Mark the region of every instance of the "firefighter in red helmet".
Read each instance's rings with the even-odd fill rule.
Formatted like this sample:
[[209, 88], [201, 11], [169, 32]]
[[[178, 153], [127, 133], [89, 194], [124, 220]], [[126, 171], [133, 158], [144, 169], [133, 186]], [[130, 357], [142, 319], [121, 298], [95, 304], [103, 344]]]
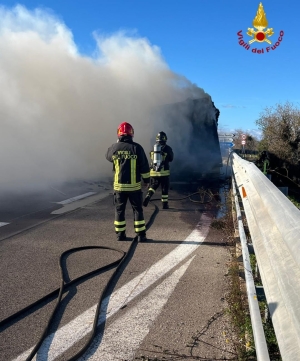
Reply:
[[134, 130], [132, 126], [127, 122], [123, 122], [119, 126], [117, 131], [118, 141], [107, 150], [106, 159], [113, 163], [113, 169], [115, 173], [113, 186], [114, 190], [115, 218], [114, 224], [117, 236], [117, 240], [126, 240], [126, 227], [125, 212], [127, 200], [129, 199], [134, 213], [134, 228], [140, 242], [146, 241], [146, 229], [142, 204], [143, 200], [142, 185], [142, 178], [145, 184], [150, 182], [150, 170], [148, 161], [143, 148], [140, 144], [133, 142]]

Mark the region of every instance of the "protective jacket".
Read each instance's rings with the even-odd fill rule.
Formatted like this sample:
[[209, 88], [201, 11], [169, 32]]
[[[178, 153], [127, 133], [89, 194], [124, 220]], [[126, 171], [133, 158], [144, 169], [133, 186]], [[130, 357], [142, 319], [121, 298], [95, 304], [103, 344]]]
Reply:
[[[169, 145], [165, 144], [166, 145], [162, 145], [161, 152], [162, 150], [162, 166], [160, 171], [154, 171], [152, 167], [150, 171], [150, 175], [151, 177], [164, 176], [169, 176], [170, 174], [170, 169], [169, 162], [172, 162], [173, 160], [173, 153], [172, 149]], [[153, 164], [154, 156], [154, 151], [150, 151], [150, 156], [152, 164]]]
[[106, 157], [107, 160], [113, 163], [113, 169], [115, 173], [114, 180], [114, 190], [118, 192], [132, 192], [141, 190], [141, 181], [142, 177], [145, 183], [149, 183], [150, 179], [150, 170], [148, 160], [145, 154], [143, 147], [139, 144], [132, 141], [132, 137], [126, 136], [128, 137], [121, 137], [118, 142], [114, 144], [107, 150]]

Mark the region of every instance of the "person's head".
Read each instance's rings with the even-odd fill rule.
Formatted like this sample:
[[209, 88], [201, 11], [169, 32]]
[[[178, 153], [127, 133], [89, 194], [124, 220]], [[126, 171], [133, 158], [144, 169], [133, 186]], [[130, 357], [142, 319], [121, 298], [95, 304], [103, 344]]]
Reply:
[[165, 132], [162, 131], [158, 133], [156, 137], [156, 142], [162, 145], [165, 145], [167, 141], [167, 136]]
[[118, 127], [117, 131], [117, 135], [119, 139], [122, 137], [129, 137], [133, 138], [134, 136], [134, 130], [132, 126], [128, 123], [126, 122], [122, 122]]

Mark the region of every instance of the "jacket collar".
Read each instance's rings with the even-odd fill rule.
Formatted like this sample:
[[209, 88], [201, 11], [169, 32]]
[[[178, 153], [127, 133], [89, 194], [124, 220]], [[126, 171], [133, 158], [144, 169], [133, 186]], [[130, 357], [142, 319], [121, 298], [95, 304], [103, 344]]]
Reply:
[[123, 142], [132, 143], [133, 141], [131, 136], [122, 136], [119, 138], [119, 142]]

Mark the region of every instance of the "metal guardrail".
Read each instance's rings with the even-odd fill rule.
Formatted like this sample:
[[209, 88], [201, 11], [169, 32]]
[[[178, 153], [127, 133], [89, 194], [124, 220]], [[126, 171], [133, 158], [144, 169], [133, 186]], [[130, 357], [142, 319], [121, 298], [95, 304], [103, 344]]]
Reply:
[[269, 309], [281, 354], [283, 361], [300, 360], [300, 212], [274, 184], [252, 163], [244, 160], [232, 153], [232, 163], [233, 171], [242, 200], [263, 285]]

